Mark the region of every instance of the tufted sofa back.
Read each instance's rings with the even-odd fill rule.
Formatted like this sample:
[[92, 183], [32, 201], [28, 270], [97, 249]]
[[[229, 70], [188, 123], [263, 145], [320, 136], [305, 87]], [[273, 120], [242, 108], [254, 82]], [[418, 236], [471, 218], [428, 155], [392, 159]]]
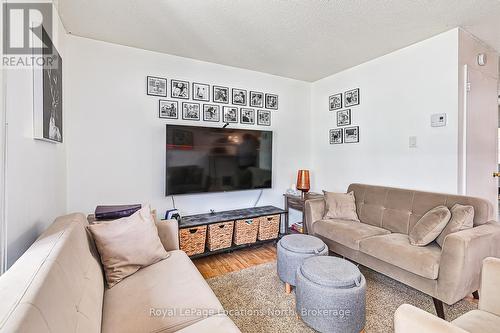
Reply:
[[456, 203], [473, 206], [475, 214], [474, 219], [474, 227], [483, 224], [493, 219], [494, 210], [492, 204], [488, 201], [484, 199], [466, 196], [454, 195], [378, 186], [359, 184], [351, 184], [348, 189], [348, 192], [354, 191], [356, 202], [357, 212], [361, 222], [383, 228], [398, 233], [408, 234], [415, 224], [426, 212], [435, 207], [440, 205], [444, 205], [450, 208]]

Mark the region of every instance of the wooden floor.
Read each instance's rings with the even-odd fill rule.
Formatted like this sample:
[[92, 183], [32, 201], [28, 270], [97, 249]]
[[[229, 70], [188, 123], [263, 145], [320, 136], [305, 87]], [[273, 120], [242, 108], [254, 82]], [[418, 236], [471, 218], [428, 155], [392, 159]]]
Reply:
[[257, 247], [252, 247], [235, 251], [230, 253], [226, 253], [208, 256], [202, 258], [194, 259], [193, 262], [205, 279], [215, 277], [254, 266], [274, 261], [276, 260], [276, 244], [270, 243]]

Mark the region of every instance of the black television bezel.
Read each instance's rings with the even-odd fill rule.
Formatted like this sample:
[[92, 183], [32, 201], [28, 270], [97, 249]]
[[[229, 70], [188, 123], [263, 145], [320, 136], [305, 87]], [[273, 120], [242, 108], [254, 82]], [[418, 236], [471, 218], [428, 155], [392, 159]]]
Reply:
[[[186, 125], [170, 124], [166, 124], [165, 127], [165, 196], [167, 197], [171, 196], [190, 195], [208, 194], [215, 193], [237, 192], [240, 191], [251, 191], [271, 189], [273, 188], [273, 180], [274, 174], [273, 170], [274, 148], [274, 134], [272, 130], [264, 130], [241, 128], [224, 128], [212, 126], [200, 126]], [[219, 191], [204, 191], [200, 192], [178, 193], [168, 194], [168, 179], [167, 175], [168, 165], [167, 153], [168, 141], [168, 127], [195, 128], [205, 128], [218, 130], [223, 131], [240, 131], [265, 132], [270, 133], [271, 137], [271, 184], [269, 187], [246, 189], [239, 189]]]

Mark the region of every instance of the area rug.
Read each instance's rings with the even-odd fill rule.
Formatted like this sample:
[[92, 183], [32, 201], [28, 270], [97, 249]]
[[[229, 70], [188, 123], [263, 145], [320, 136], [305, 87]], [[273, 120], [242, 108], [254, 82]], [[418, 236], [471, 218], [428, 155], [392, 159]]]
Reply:
[[[243, 333], [272, 332], [285, 332], [289, 333], [310, 332], [315, 332], [306, 326], [295, 314], [295, 295], [284, 293], [284, 285], [276, 275], [276, 262], [261, 265], [206, 280], [223, 305], [229, 316], [233, 320]], [[414, 289], [364, 267], [359, 266], [367, 281], [366, 333], [378, 333], [393, 332], [393, 318], [395, 310], [402, 304], [408, 303], [435, 314], [432, 298]], [[464, 313], [477, 308], [477, 305], [471, 300], [465, 299], [451, 306], [445, 306], [445, 313], [447, 320], [452, 320]]]

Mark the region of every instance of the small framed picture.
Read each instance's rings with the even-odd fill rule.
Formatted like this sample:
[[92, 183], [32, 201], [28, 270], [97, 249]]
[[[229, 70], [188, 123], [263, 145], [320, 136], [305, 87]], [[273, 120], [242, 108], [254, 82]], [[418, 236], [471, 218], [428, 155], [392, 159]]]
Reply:
[[264, 108], [264, 93], [260, 92], [250, 91], [250, 107], [263, 108]]
[[344, 126], [351, 125], [351, 111], [350, 109], [346, 109], [346, 110], [337, 111], [337, 126]]
[[223, 121], [229, 123], [237, 123], [238, 121], [238, 108], [236, 107], [224, 106], [223, 109]]
[[225, 87], [217, 86], [213, 86], [213, 95], [212, 93], [213, 102], [217, 103], [221, 103], [228, 104], [229, 102], [229, 88]]
[[277, 110], [278, 108], [278, 95], [272, 94], [266, 94], [265, 97], [265, 108], [268, 109]]
[[329, 134], [329, 140], [330, 144], [342, 144], [343, 142], [343, 130], [341, 129], [330, 129]]
[[247, 106], [247, 91], [242, 89], [237, 89], [233, 88], [232, 91], [232, 104], [237, 105]]
[[338, 93], [340, 94], [337, 94], [329, 96], [329, 110], [332, 111], [337, 110], [342, 108], [342, 93]]
[[178, 102], [176, 101], [164, 100], [160, 100], [159, 103], [159, 118], [174, 119], [178, 119]]
[[344, 128], [344, 142], [347, 143], [358, 143], [359, 141], [359, 126], [354, 126], [356, 127], [348, 127]]
[[257, 125], [270, 126], [271, 124], [271, 112], [267, 110], [258, 110], [257, 115]]
[[355, 88], [357, 89], [350, 90], [345, 92], [344, 95], [344, 107], [348, 107], [358, 105], [360, 104], [359, 88]]
[[206, 121], [215, 122], [219, 122], [220, 120], [220, 106], [218, 105], [208, 104], [204, 104], [203, 107], [203, 120]]
[[175, 80], [171, 80], [171, 97], [174, 98], [185, 99], [189, 99], [189, 82], [185, 81]]
[[255, 124], [255, 111], [254, 109], [246, 108], [241, 108], [240, 111], [240, 123], [243, 124]]
[[147, 76], [147, 95], [165, 97], [167, 97], [167, 79], [165, 78], [155, 77], [151, 76]]
[[192, 98], [193, 100], [202, 101], [210, 101], [210, 97], [209, 94], [210, 90], [210, 86], [208, 84], [204, 84], [193, 82], [192, 85]]
[[185, 120], [200, 120], [200, 104], [198, 103], [184, 102], [182, 103], [183, 111], [182, 118]]

